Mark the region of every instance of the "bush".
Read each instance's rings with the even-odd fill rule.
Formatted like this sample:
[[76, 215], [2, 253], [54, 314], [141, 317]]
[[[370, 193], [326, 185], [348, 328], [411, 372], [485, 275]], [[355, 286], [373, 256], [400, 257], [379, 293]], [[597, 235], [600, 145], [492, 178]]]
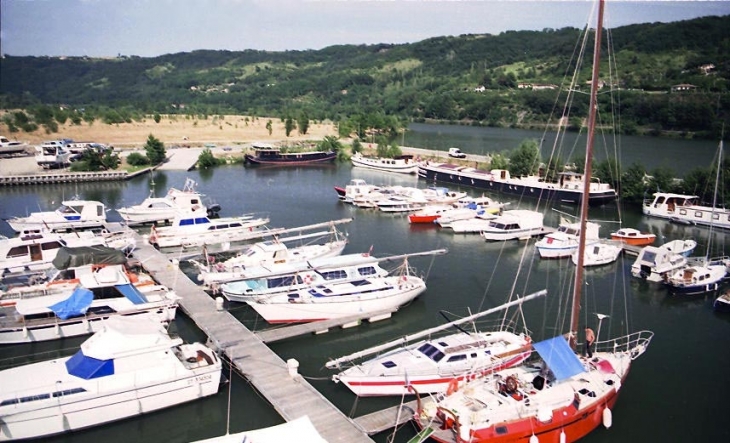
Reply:
[[127, 163], [132, 166], [141, 166], [150, 164], [150, 160], [146, 156], [141, 154], [142, 153], [134, 152], [127, 155]]
[[225, 163], [225, 159], [220, 159], [215, 157], [212, 152], [209, 148], [205, 148], [198, 157], [197, 164], [199, 168], [207, 168], [217, 166]]

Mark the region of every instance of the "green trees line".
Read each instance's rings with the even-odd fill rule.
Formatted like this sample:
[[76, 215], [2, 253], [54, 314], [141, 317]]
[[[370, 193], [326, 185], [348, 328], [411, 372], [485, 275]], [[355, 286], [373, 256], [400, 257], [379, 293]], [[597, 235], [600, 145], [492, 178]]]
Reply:
[[[294, 121], [325, 120], [348, 122], [356, 115], [412, 121], [436, 120], [477, 125], [525, 127], [546, 124], [556, 102], [556, 91], [544, 88], [563, 83], [580, 30], [566, 28], [555, 30], [507, 32], [497, 35], [466, 35], [434, 38], [411, 44], [348, 45], [334, 46], [315, 51], [198, 51], [147, 58], [127, 56], [110, 59], [30, 57], [6, 56], [0, 60], [0, 108], [28, 110], [35, 124], [45, 126], [64, 118], [54, 110], [65, 104], [67, 120], [93, 119], [112, 124], [137, 119], [144, 115], [177, 113], [200, 116], [235, 114], [274, 116]], [[606, 41], [614, 50], [615, 77], [610, 79], [621, 91], [622, 132], [628, 133], [667, 133], [718, 138], [723, 122], [730, 123], [730, 16], [701, 18], [682, 22], [634, 25], [613, 29]], [[572, 103], [571, 116], [585, 115], [588, 97], [579, 94]], [[17, 130], [33, 129], [21, 116], [10, 121]], [[580, 85], [591, 78], [588, 67], [581, 69]], [[671, 92], [675, 85], [688, 85], [683, 92]], [[52, 119], [41, 105], [53, 105]], [[601, 107], [608, 107], [608, 99], [601, 95]], [[364, 126], [354, 126], [352, 130], [363, 131]]]

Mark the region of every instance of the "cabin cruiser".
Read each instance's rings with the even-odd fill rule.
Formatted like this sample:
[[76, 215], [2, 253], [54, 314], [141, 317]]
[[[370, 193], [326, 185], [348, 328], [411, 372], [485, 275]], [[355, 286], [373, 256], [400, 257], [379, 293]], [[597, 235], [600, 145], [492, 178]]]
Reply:
[[652, 217], [664, 218], [677, 223], [692, 225], [698, 225], [711, 226], [717, 228], [730, 229], [730, 209], [722, 208], [716, 208], [700, 205], [699, 196], [659, 192], [654, 194], [653, 199], [644, 201], [642, 208], [643, 214]]
[[545, 234], [547, 231], [543, 224], [544, 214], [538, 211], [522, 210], [510, 210], [490, 221], [488, 226], [483, 229], [480, 234], [486, 241], [501, 241], [515, 239], [528, 239], [531, 237]]
[[[194, 260], [190, 260], [199, 270], [198, 280], [208, 287], [224, 282], [242, 279], [251, 274], [251, 270], [263, 267], [275, 273], [277, 269], [284, 267], [306, 262], [313, 259], [334, 257], [340, 255], [347, 244], [347, 238], [333, 227], [330, 232], [319, 232], [289, 237], [277, 237], [273, 239], [255, 243], [239, 254], [222, 262], [215, 262], [215, 257], [205, 254], [205, 263]], [[323, 241], [290, 247], [286, 243], [300, 240], [319, 236]]]
[[54, 261], [57, 268], [53, 277], [48, 282], [25, 288], [17, 287], [3, 293], [0, 298], [0, 343], [20, 343], [49, 340], [93, 333], [101, 328], [102, 320], [117, 316], [129, 316], [150, 317], [159, 322], [168, 323], [174, 319], [179, 299], [177, 295], [166, 287], [155, 283], [150, 276], [140, 272], [135, 272], [128, 266], [126, 257], [119, 251], [107, 248], [65, 248]]
[[3, 136], [0, 136], [0, 155], [5, 155], [20, 154], [25, 152], [28, 147], [26, 143], [18, 141], [12, 141], [7, 138]]
[[7, 222], [14, 231], [19, 233], [28, 230], [37, 230], [44, 229], [52, 231], [57, 231], [92, 228], [103, 226], [107, 221], [105, 204], [97, 201], [77, 200], [63, 201], [61, 206], [54, 211], [38, 212], [32, 213], [26, 217], [14, 217], [7, 220]]
[[42, 142], [41, 146], [36, 146], [37, 153], [35, 157], [36, 163], [45, 169], [57, 168], [64, 167], [70, 164], [74, 155], [68, 148], [64, 142], [60, 140]]
[[392, 158], [378, 157], [367, 157], [358, 152], [351, 157], [352, 166], [382, 171], [409, 174], [417, 174], [418, 170], [418, 162], [414, 160], [414, 155], [400, 155]]
[[[580, 234], [580, 223], [572, 223], [562, 222], [555, 232], [548, 234], [539, 241], [535, 245], [541, 258], [557, 258], [570, 257], [573, 252], [577, 250]], [[596, 243], [599, 239], [599, 225], [592, 222], [586, 222], [586, 246]]]
[[207, 205], [203, 204], [203, 195], [195, 190], [196, 184], [193, 180], [187, 179], [183, 189], [170, 188], [164, 197], [155, 197], [151, 194], [141, 204], [116, 209], [124, 221], [129, 225], [159, 222], [168, 222], [175, 219], [179, 214], [188, 214], [192, 216], [212, 216], [220, 212], [220, 206], [216, 204]]
[[149, 243], [157, 248], [176, 247], [200, 247], [204, 245], [218, 244], [226, 242], [233, 242], [249, 240], [254, 238], [261, 237], [263, 232], [261, 228], [269, 222], [268, 218], [245, 215], [237, 217], [211, 218], [207, 216], [188, 215], [178, 215], [174, 220], [171, 226], [157, 227], [153, 225], [148, 238]]
[[673, 252], [665, 248], [650, 246], [644, 246], [639, 253], [631, 268], [632, 276], [653, 282], [664, 282], [672, 272], [684, 268], [687, 264], [687, 257], [681, 254]]
[[10, 238], [0, 238], [0, 270], [3, 276], [13, 273], [44, 270], [52, 266], [52, 262], [61, 247], [100, 246], [107, 246], [117, 249], [128, 251], [135, 247], [135, 239], [130, 235], [125, 236], [106, 232], [84, 231], [78, 231], [70, 233], [53, 233], [43, 229], [30, 229], [22, 232], [18, 237]]
[[200, 343], [184, 344], [182, 339], [170, 336], [163, 325], [158, 322], [136, 317], [101, 321], [97, 332], [80, 345], [80, 349], [72, 356], [28, 364], [0, 371], [0, 440], [15, 440], [37, 438], [73, 431], [143, 414], [216, 394], [219, 388], [222, 363], [213, 350]]

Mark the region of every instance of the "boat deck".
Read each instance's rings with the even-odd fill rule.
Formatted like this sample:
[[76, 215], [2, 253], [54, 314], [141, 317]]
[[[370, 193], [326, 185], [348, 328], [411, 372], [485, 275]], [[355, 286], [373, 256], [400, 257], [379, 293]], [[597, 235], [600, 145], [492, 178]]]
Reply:
[[227, 311], [218, 311], [212, 298], [180, 271], [166, 256], [144, 241], [139, 237], [134, 255], [158, 282], [172, 288], [181, 296], [180, 307], [209, 338], [212, 344], [227, 355], [240, 372], [244, 374], [257, 390], [262, 393], [287, 422], [307, 414], [324, 439], [330, 443], [345, 442], [373, 442], [364, 431], [300, 376], [290, 377], [286, 362], [265, 345], [259, 337], [247, 328]]

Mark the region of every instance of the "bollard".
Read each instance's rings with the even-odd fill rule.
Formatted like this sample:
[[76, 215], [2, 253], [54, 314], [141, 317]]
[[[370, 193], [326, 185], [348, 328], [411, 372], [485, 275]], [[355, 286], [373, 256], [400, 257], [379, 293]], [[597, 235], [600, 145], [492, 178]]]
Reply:
[[292, 358], [287, 360], [287, 366], [289, 373], [290, 378], [295, 378], [299, 376], [298, 372], [299, 362], [295, 359]]
[[223, 311], [224, 309], [224, 299], [221, 297], [216, 297], [215, 301], [216, 305], [216, 309], [219, 311]]

